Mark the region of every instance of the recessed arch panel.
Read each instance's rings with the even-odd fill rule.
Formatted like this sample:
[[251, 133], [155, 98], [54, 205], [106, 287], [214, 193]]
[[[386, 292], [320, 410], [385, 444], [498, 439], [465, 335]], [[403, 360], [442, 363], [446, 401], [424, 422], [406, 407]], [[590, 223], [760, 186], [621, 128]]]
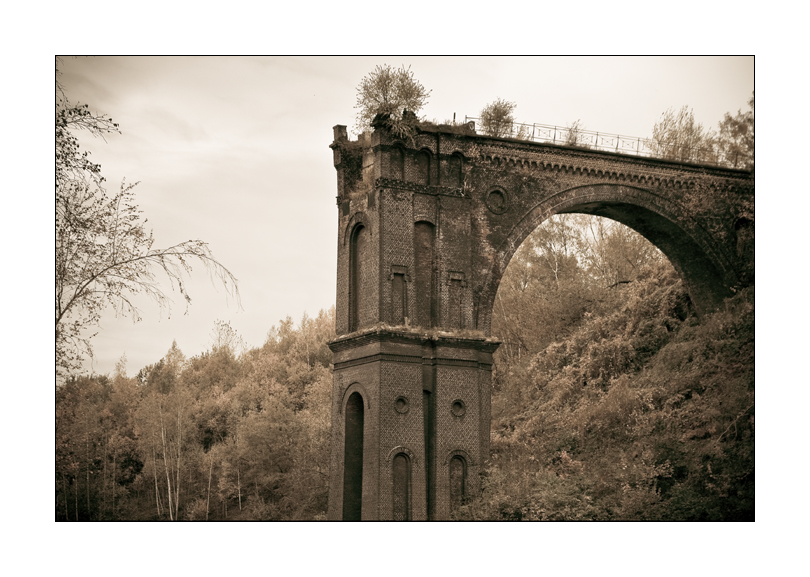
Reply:
[[344, 431], [344, 441], [343, 520], [361, 520], [362, 506], [363, 464], [365, 408], [363, 398], [359, 392], [354, 392], [349, 396], [344, 409], [345, 426]]
[[448, 466], [449, 482], [449, 493], [451, 510], [456, 510], [465, 502], [468, 496], [467, 479], [467, 463], [463, 456], [457, 455], [451, 458]]
[[430, 176], [431, 174], [432, 155], [429, 150], [423, 149], [415, 153], [414, 162], [414, 178], [416, 183], [424, 185], [431, 185], [431, 180]]
[[351, 234], [358, 224], [361, 224], [369, 230], [369, 232], [372, 232], [371, 222], [365, 213], [361, 211], [359, 211], [353, 214], [343, 232], [342, 241], [344, 245], [347, 243], [351, 236]]
[[414, 261], [415, 309], [414, 314], [417, 326], [428, 328], [435, 326], [438, 316], [436, 267], [435, 246], [436, 227], [431, 223], [424, 221], [414, 223]]
[[369, 324], [369, 320], [373, 320], [372, 284], [374, 280], [372, 276], [373, 268], [370, 258], [371, 248], [371, 236], [370, 229], [362, 223], [358, 223], [350, 233], [349, 260], [349, 331], [353, 332]]
[[446, 165], [445, 185], [451, 187], [461, 187], [463, 182], [463, 156], [459, 153], [454, 153], [447, 158]]
[[405, 150], [401, 143], [397, 143], [389, 150], [389, 158], [391, 177], [400, 180], [404, 179], [405, 169]]

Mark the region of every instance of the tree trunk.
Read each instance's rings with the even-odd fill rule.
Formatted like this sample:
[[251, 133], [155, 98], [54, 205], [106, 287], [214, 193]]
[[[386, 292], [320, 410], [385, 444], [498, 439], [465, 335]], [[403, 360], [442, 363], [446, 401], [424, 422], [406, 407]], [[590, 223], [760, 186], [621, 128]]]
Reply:
[[[105, 437], [104, 442], [104, 455], [103, 459], [104, 465], [103, 473], [102, 494], [102, 509], [106, 510], [107, 490], [107, 440]], [[101, 512], [99, 512], [99, 519], [101, 516]]]
[[90, 518], [90, 495], [89, 472], [90, 461], [89, 450], [89, 441], [86, 434], [86, 453], [85, 457], [86, 461], [86, 490], [88, 521]]
[[211, 460], [209, 471], [208, 488], [207, 498], [206, 521], [208, 520], [210, 504], [210, 493], [211, 481], [213, 465], [213, 457]]
[[240, 512], [242, 511], [241, 495], [240, 472], [239, 464], [238, 447], [238, 434], [235, 439], [237, 451], [237, 480], [238, 500]]
[[66, 484], [66, 480], [64, 474], [63, 476], [63, 484], [65, 504], [66, 520], [67, 521], [69, 521], [68, 500], [69, 498], [68, 490]]
[[113, 474], [112, 483], [112, 504], [113, 518], [117, 517], [116, 516], [115, 503], [115, 486], [116, 464], [116, 454], [114, 451], [113, 456], [113, 467], [112, 476]]
[[177, 469], [175, 488], [176, 492], [175, 501], [175, 518], [178, 518], [179, 514], [180, 486], [180, 477], [181, 455], [181, 416], [179, 403], [178, 402], [177, 428], [178, 426], [177, 447], [177, 464], [176, 471]]
[[154, 447], [152, 447], [153, 465], [153, 470], [155, 482], [156, 498], [156, 505], [158, 517], [161, 515], [160, 500], [158, 483], [157, 472], [157, 467], [155, 454]]
[[161, 424], [161, 434], [163, 450], [163, 457], [164, 465], [167, 481], [168, 507], [169, 508], [170, 520], [174, 520], [173, 513], [172, 495], [171, 482], [166, 452], [166, 445], [164, 427], [162, 415], [162, 409], [159, 404], [159, 412]]

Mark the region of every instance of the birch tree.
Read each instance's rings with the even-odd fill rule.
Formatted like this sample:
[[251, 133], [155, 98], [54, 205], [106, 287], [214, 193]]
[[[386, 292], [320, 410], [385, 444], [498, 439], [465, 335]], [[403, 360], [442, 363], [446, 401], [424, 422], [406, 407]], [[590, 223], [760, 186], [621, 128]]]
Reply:
[[83, 131], [100, 138], [120, 130], [110, 117], [91, 112], [87, 104], [71, 104], [58, 84], [57, 89], [55, 124], [56, 158], [55, 225], [55, 323], [56, 369], [58, 382], [79, 369], [84, 358], [92, 355], [91, 341], [103, 310], [110, 305], [118, 314], [129, 316], [135, 321], [141, 320], [141, 311], [136, 302], [136, 295], [147, 295], [162, 308], [170, 309], [171, 301], [159, 281], [161, 277], [181, 293], [187, 307], [191, 300], [183, 281], [192, 271], [192, 262], [202, 263], [212, 279], [222, 283], [228, 293], [239, 303], [237, 278], [216, 259], [208, 246], [203, 240], [186, 240], [165, 248], [156, 247], [136, 202], [134, 184], [121, 183], [118, 193], [107, 195], [99, 165], [91, 162], [88, 152], [81, 150], [76, 134]]

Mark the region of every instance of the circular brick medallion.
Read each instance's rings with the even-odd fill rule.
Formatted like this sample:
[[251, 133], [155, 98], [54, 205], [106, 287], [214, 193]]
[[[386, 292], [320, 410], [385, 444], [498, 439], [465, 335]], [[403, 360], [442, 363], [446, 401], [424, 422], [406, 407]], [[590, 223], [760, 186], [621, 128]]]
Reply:
[[455, 416], [459, 417], [464, 415], [466, 412], [466, 405], [461, 399], [457, 399], [452, 402], [451, 409], [451, 413]]
[[507, 195], [503, 190], [496, 189], [489, 192], [485, 201], [487, 208], [494, 214], [499, 215], [505, 213], [509, 207], [509, 199]]
[[409, 403], [407, 398], [403, 396], [399, 396], [395, 401], [394, 405], [395, 409], [398, 413], [403, 414], [407, 413], [409, 409]]

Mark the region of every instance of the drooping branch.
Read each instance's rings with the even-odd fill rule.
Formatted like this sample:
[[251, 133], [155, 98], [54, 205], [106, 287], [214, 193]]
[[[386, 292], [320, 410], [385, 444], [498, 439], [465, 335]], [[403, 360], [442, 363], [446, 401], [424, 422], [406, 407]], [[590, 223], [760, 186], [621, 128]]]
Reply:
[[136, 185], [123, 182], [117, 195], [109, 198], [103, 189], [92, 184], [76, 184], [57, 196], [56, 227], [56, 285], [55, 316], [58, 360], [63, 368], [77, 368], [81, 357], [80, 348], [92, 356], [89, 338], [80, 336], [85, 329], [97, 323], [105, 306], [110, 305], [121, 315], [131, 315], [135, 321], [141, 320], [141, 312], [131, 297], [143, 293], [163, 308], [171, 308], [171, 301], [157, 280], [160, 271], [167, 276], [172, 290], [178, 289], [188, 305], [192, 300], [185, 287], [185, 277], [191, 274], [193, 261], [197, 260], [205, 266], [212, 282], [222, 282], [228, 296], [234, 296], [240, 309], [241, 304], [236, 277], [216, 259], [207, 244], [201, 240], [190, 240], [165, 248], [153, 248], [154, 239], [136, 205], [133, 190]]

